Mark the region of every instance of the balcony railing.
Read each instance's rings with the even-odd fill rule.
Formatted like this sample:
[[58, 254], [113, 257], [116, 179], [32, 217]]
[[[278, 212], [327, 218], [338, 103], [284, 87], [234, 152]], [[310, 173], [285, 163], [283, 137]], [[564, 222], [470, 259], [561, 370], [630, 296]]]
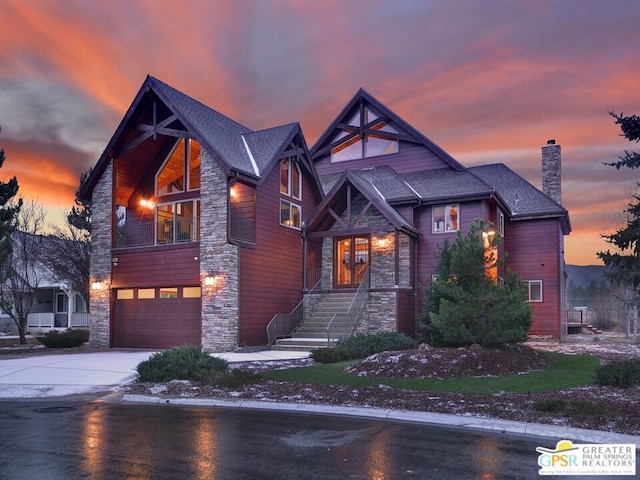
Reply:
[[116, 232], [116, 248], [137, 247], [172, 244], [179, 243], [194, 242], [200, 240], [200, 218], [190, 218], [134, 224], [129, 224], [122, 227], [117, 227]]

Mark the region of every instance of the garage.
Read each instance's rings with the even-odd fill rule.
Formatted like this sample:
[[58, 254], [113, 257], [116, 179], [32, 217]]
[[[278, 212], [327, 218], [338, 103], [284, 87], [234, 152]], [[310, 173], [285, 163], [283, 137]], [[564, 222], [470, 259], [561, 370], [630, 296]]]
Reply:
[[123, 288], [114, 290], [113, 347], [163, 349], [186, 344], [201, 345], [201, 294], [199, 286], [177, 286], [175, 287]]

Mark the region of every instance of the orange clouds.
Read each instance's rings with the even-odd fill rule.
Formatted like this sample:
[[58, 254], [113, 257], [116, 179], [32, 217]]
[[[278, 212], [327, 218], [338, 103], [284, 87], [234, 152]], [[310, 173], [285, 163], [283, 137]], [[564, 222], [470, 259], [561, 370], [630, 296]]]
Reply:
[[582, 2], [578, 15], [572, 2], [436, 1], [305, 2], [280, 0], [205, 1], [155, 0], [3, 0], [0, 18], [0, 143], [8, 157], [0, 177], [15, 171], [24, 194], [33, 192], [51, 205], [71, 205], [80, 173], [95, 163], [148, 73], [155, 76], [252, 129], [300, 121], [310, 146], [356, 91], [361, 86], [466, 165], [502, 161], [535, 185], [540, 185], [540, 146], [553, 137], [563, 146], [564, 203], [571, 213], [573, 232], [567, 240], [566, 257], [572, 263], [595, 263], [601, 229], [621, 208], [620, 194], [634, 177], [601, 164], [634, 147], [623, 140], [606, 111], [640, 113], [640, 65], [635, 38], [640, 5], [632, 0]]

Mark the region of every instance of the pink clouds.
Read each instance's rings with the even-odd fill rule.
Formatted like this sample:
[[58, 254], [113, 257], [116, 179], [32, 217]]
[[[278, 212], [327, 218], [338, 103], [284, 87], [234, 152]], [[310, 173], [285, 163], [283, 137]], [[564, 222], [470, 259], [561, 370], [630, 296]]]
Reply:
[[553, 137], [563, 146], [564, 203], [572, 215], [573, 234], [566, 240], [567, 261], [580, 264], [598, 263], [595, 252], [603, 247], [599, 235], [607, 219], [621, 209], [619, 196], [633, 180], [629, 174], [602, 165], [633, 146], [622, 140], [607, 111], [640, 113], [637, 20], [640, 6], [633, 0], [538, 1], [485, 0], [431, 1], [306, 2], [279, 0], [201, 1], [99, 0], [3, 0], [0, 19], [0, 107], [1, 143], [8, 155], [0, 176], [17, 173], [23, 195], [46, 192], [46, 203], [71, 205], [80, 173], [94, 164], [147, 74], [153, 75], [249, 127], [256, 129], [299, 120], [310, 145], [360, 86], [364, 88], [466, 165], [503, 161], [535, 185], [539, 185], [540, 146]]

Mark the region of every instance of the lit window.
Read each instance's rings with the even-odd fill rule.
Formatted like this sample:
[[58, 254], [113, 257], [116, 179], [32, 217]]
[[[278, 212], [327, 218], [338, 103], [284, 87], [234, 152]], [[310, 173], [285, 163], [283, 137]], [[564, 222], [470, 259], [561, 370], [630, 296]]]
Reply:
[[522, 281], [527, 287], [527, 297], [526, 301], [531, 302], [542, 302], [542, 281], [538, 280], [533, 281]]
[[432, 214], [433, 221], [432, 224], [432, 233], [443, 233], [457, 231], [459, 228], [459, 205], [445, 205], [443, 206], [437, 206], [433, 207]]
[[150, 288], [146, 289], [138, 289], [138, 299], [154, 299], [155, 297], [155, 293], [156, 293], [154, 288]]
[[190, 200], [181, 202], [163, 204], [156, 206], [156, 222], [157, 226], [156, 237], [156, 242], [162, 244], [180, 242], [199, 241], [200, 229], [199, 230], [200, 208], [200, 200]]
[[178, 288], [176, 287], [162, 287], [164, 288], [160, 288], [160, 293], [159, 297], [162, 298], [177, 298], [178, 296]]
[[199, 287], [183, 287], [183, 298], [200, 298], [201, 296], [201, 288]]
[[117, 291], [117, 299], [120, 300], [129, 300], [134, 298], [134, 290], [132, 289], [121, 289]]
[[505, 217], [501, 210], [498, 210], [498, 232], [502, 238], [505, 234]]
[[[164, 195], [183, 192], [186, 190], [195, 190], [200, 188], [201, 147], [197, 141], [190, 139], [179, 139], [173, 149], [156, 175], [156, 195]], [[185, 184], [185, 179], [188, 179], [188, 185]]]
[[301, 226], [301, 207], [284, 200], [281, 200], [280, 205], [280, 224], [289, 227], [299, 229]]

